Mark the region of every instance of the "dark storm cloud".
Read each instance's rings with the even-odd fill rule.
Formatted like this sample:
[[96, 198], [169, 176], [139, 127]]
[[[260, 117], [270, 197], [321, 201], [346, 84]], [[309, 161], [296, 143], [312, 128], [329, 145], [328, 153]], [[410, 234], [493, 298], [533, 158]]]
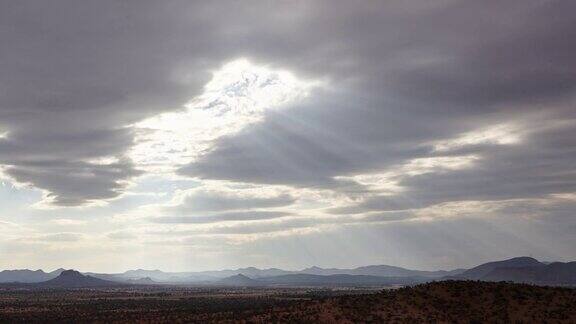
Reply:
[[49, 191], [48, 197], [54, 204], [62, 206], [77, 206], [89, 201], [110, 199], [116, 197], [125, 186], [120, 180], [140, 174], [133, 167], [131, 163], [126, 161], [104, 165], [56, 160], [45, 163], [22, 164], [6, 168], [5, 173], [23, 183], [27, 183]]
[[[158, 7], [153, 1], [103, 1], [99, 2], [51, 1], [1, 1], [0, 6], [0, 41], [2, 45], [0, 60], [2, 71], [0, 78], [0, 130], [9, 132], [8, 137], [0, 142], [0, 163], [9, 166], [7, 173], [16, 180], [49, 191], [58, 205], [79, 205], [92, 201], [117, 197], [125, 186], [121, 183], [138, 173], [129, 162], [115, 163], [106, 167], [90, 161], [97, 158], [114, 157], [121, 160], [132, 143], [133, 135], [125, 126], [150, 115], [177, 108], [196, 93], [209, 76], [206, 70], [213, 58], [219, 61], [215, 52], [206, 55], [201, 39], [203, 19], [191, 17], [184, 26], [169, 18], [174, 15], [172, 6]], [[181, 66], [186, 66], [185, 76], [176, 74]]]
[[[573, 101], [576, 83], [576, 47], [570, 42], [576, 30], [576, 20], [570, 14], [576, 7], [573, 2], [559, 1], [466, 2], [457, 1], [430, 8], [363, 11], [352, 8], [345, 14], [337, 4], [326, 12], [341, 19], [321, 20], [326, 42], [334, 41], [337, 36], [328, 29], [341, 33], [338, 49], [331, 52], [328, 60], [338, 67], [331, 68], [320, 63], [325, 74], [333, 77], [335, 93], [321, 92], [315, 97], [286, 111], [269, 113], [264, 123], [247, 129], [237, 136], [223, 139], [211, 153], [180, 171], [184, 174], [202, 177], [264, 183], [282, 183], [306, 187], [327, 187], [342, 191], [362, 192], [368, 189], [353, 183], [333, 180], [338, 176], [392, 169], [411, 159], [439, 155], [430, 145], [433, 141], [454, 138], [463, 133], [541, 113], [541, 118], [522, 124], [527, 129], [563, 119], [569, 122], [574, 116]], [[525, 142], [499, 148], [484, 144], [460, 149], [481, 155], [481, 159], [473, 169], [403, 178], [401, 184], [410, 190], [397, 197], [371, 199], [365, 203], [372, 209], [401, 209], [454, 200], [493, 199], [539, 195], [557, 192], [568, 192], [575, 189], [572, 178], [575, 130], [557, 128], [544, 135], [544, 139], [530, 138]], [[314, 36], [317, 29], [310, 28], [304, 40]]]
[[[457, 106], [460, 110], [463, 105], [481, 106], [488, 110], [491, 105], [497, 105], [500, 110], [502, 104], [521, 104], [532, 106], [536, 103], [542, 104], [549, 100], [555, 101], [571, 98], [576, 88], [576, 62], [573, 58], [576, 53], [576, 46], [568, 40], [576, 36], [576, 19], [567, 13], [576, 10], [576, 5], [569, 1], [530, 1], [522, 3], [517, 1], [508, 2], [500, 13], [495, 12], [501, 3], [481, 1], [473, 4], [463, 2], [458, 6], [466, 9], [460, 18], [454, 17], [446, 22], [456, 19], [460, 20], [470, 18], [470, 26], [481, 27], [476, 30], [465, 28], [465, 34], [455, 36], [468, 46], [457, 48], [451, 59], [443, 60], [438, 63], [401, 74], [395, 89], [411, 96], [416, 96], [428, 102], [441, 102], [450, 106]], [[490, 15], [478, 14], [482, 11], [490, 11]], [[495, 24], [492, 28], [483, 24]], [[452, 30], [448, 35], [458, 33]], [[479, 20], [484, 26], [478, 25]]]
[[[13, 179], [49, 191], [58, 205], [76, 205], [119, 196], [126, 181], [140, 173], [125, 157], [135, 135], [126, 126], [153, 115], [178, 108], [195, 95], [210, 78], [209, 71], [243, 55], [258, 63], [292, 70], [300, 77], [330, 79], [330, 90], [317, 91], [310, 99], [283, 111], [269, 113], [263, 123], [249, 128], [237, 136], [223, 138], [212, 152], [181, 170], [182, 174], [203, 178], [330, 188], [364, 194], [368, 189], [351, 181], [334, 180], [334, 177], [392, 168], [414, 158], [434, 155], [428, 143], [542, 110], [560, 120], [570, 114], [576, 81], [576, 47], [572, 43], [576, 29], [576, 3], [569, 1], [454, 1], [366, 2], [361, 5], [347, 1], [255, 2], [128, 1], [25, 1], [0, 1], [0, 67], [0, 130], [9, 132], [7, 139], [0, 139], [0, 162]], [[458, 180], [447, 174], [403, 178], [402, 184], [410, 189], [405, 199], [432, 202], [483, 195], [466, 190], [474, 183], [495, 188], [489, 196], [532, 195], [573, 190], [570, 178], [563, 182], [554, 170], [568, 171], [573, 152], [574, 130], [546, 135], [552, 144], [565, 143], [565, 150], [551, 151], [542, 161], [543, 144], [531, 150], [522, 144], [511, 153], [483, 149], [484, 161], [476, 168], [458, 172]], [[92, 160], [113, 156], [120, 162], [105, 166]], [[508, 158], [522, 166], [514, 169], [506, 164]], [[444, 187], [439, 193], [431, 183], [435, 181]], [[509, 175], [506, 183], [498, 180], [500, 175]], [[541, 164], [550, 164], [551, 168], [537, 168]]]

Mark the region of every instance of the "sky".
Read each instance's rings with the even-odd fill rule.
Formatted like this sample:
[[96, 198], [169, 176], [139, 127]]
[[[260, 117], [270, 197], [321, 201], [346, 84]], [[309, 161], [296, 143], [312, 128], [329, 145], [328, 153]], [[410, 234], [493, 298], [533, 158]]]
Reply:
[[469, 267], [488, 261], [526, 255], [546, 261], [576, 261], [576, 42], [576, 2], [567, 0], [307, 1], [61, 0], [0, 1], [0, 269], [29, 268], [50, 270], [61, 267], [112, 273], [136, 268], [188, 271], [254, 266], [299, 269], [310, 266], [341, 267], [387, 264], [419, 269], [446, 269]]

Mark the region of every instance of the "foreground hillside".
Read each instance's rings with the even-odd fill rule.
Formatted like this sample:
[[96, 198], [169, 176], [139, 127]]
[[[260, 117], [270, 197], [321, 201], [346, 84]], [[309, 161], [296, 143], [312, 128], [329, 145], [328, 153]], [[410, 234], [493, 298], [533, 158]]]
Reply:
[[347, 296], [307, 302], [255, 316], [251, 320], [259, 322], [302, 320], [306, 322], [345, 323], [367, 322], [470, 323], [498, 322], [503, 323], [530, 323], [541, 322], [576, 323], [576, 289], [544, 287], [507, 283], [494, 283], [471, 281], [444, 281], [419, 285], [414, 287], [382, 292], [375, 295]]
[[118, 288], [102, 290], [88, 289], [24, 291], [14, 290], [0, 292], [0, 322], [99, 322], [114, 323], [137, 322], [162, 323], [188, 322], [261, 323], [295, 323], [358, 323], [363, 322], [384, 323], [576, 323], [576, 289], [566, 288], [533, 286], [522, 284], [469, 281], [443, 281], [375, 293], [367, 291], [329, 291], [302, 289], [223, 288], [217, 289], [191, 289], [165, 287], [149, 288]]

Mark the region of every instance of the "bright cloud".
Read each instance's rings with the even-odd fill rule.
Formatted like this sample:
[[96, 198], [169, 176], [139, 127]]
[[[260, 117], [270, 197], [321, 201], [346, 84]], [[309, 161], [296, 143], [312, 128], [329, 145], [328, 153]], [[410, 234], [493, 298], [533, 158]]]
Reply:
[[452, 170], [459, 170], [472, 167], [475, 162], [481, 158], [475, 155], [468, 155], [464, 156], [430, 157], [413, 159], [402, 165], [386, 171], [354, 175], [349, 177], [337, 177], [337, 179], [348, 180], [352, 180], [376, 190], [374, 193], [395, 194], [403, 191], [403, 187], [399, 183], [402, 177], [422, 175], [427, 173], [442, 172], [446, 172]]
[[176, 168], [192, 161], [211, 149], [214, 141], [224, 136], [230, 136], [242, 130], [247, 126], [261, 121], [266, 111], [272, 109], [280, 109], [287, 104], [305, 98], [316, 82], [302, 81], [288, 71], [256, 65], [245, 59], [239, 59], [226, 64], [220, 70], [213, 72], [212, 80], [204, 87], [204, 92], [185, 105], [185, 111], [161, 114], [145, 120], [134, 125], [137, 131], [136, 145], [129, 154], [139, 166], [149, 170], [162, 171], [172, 171]]
[[522, 138], [522, 133], [523, 129], [520, 126], [513, 123], [505, 124], [492, 126], [485, 128], [471, 131], [460, 135], [460, 136], [453, 139], [439, 141], [434, 144], [434, 149], [439, 152], [443, 152], [468, 146], [481, 144], [504, 145], [510, 145], [519, 143]]

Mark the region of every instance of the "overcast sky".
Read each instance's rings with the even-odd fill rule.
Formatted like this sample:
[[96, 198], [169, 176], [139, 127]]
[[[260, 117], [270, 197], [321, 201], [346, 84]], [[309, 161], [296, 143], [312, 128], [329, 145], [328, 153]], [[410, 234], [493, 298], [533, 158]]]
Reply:
[[0, 268], [67, 268], [109, 272], [143, 268], [171, 271], [218, 269], [250, 266], [295, 269], [311, 266], [338, 267], [387, 264], [423, 269], [469, 267], [489, 260], [528, 255], [544, 260], [576, 260], [576, 2], [567, 0], [311, 1], [0, 0]]

